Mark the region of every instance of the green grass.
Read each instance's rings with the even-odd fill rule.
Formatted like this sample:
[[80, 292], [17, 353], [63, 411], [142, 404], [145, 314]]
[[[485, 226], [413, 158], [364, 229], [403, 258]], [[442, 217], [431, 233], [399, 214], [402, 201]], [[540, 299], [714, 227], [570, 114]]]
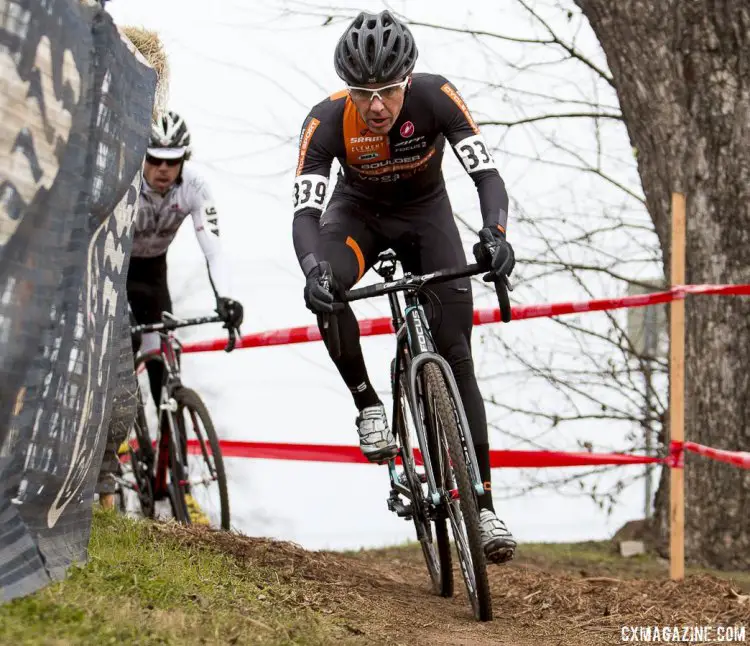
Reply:
[[294, 580], [280, 579], [272, 568], [240, 563], [230, 555], [184, 542], [166, 532], [155, 532], [148, 523], [130, 520], [112, 513], [96, 512], [94, 519], [89, 562], [84, 568], [73, 568], [65, 581], [51, 585], [35, 594], [0, 606], [0, 643], [5, 644], [266, 644], [305, 644], [356, 643], [351, 635], [331, 617], [299, 603], [300, 588]]

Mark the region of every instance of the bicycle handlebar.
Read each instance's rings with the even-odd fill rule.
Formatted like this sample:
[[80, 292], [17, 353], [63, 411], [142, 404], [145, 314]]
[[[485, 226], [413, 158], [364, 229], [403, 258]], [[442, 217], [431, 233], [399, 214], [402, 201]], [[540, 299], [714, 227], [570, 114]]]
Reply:
[[[213, 316], [197, 317], [189, 319], [178, 319], [173, 317], [167, 313], [163, 313], [162, 322], [149, 324], [143, 324], [131, 326], [131, 334], [169, 331], [181, 328], [209, 323], [221, 322], [224, 323], [224, 320], [218, 316]], [[225, 348], [225, 352], [229, 353], [235, 348], [238, 329], [226, 325], [224, 326], [228, 331], [228, 342]]]
[[[470, 277], [487, 271], [485, 267], [475, 263], [459, 269], [446, 269], [422, 275], [415, 275], [407, 274], [401, 278], [347, 291], [344, 296], [343, 300], [349, 302], [400, 291], [417, 290], [429, 283], [440, 283], [459, 278]], [[494, 281], [502, 322], [510, 322], [512, 314], [508, 292], [513, 289], [507, 275]]]
[[[350, 302], [395, 292], [412, 290], [417, 291], [427, 284], [446, 282], [454, 279], [473, 276], [487, 271], [486, 267], [474, 263], [462, 268], [446, 269], [422, 275], [405, 274], [402, 278], [387, 281], [347, 291], [340, 300], [346, 302]], [[512, 317], [512, 311], [508, 294], [513, 288], [507, 276], [503, 275], [500, 279], [494, 281], [502, 321], [508, 323]], [[322, 327], [328, 331], [329, 352], [334, 359], [340, 356], [340, 340], [336, 313], [322, 315]], [[323, 279], [328, 281], [329, 287], [331, 278], [326, 275]]]

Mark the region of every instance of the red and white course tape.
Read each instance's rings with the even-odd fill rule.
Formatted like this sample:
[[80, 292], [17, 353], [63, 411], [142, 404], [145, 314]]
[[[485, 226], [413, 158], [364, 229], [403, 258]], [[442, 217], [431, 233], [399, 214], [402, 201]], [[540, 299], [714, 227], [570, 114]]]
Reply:
[[[689, 451], [714, 460], [727, 463], [745, 469], [750, 469], [750, 452], [721, 450], [706, 446], [693, 442], [683, 442], [682, 447], [685, 451]], [[673, 445], [680, 445], [674, 441]]]
[[[298, 444], [221, 440], [220, 444], [223, 458], [233, 457], [328, 462], [359, 463], [369, 463], [357, 445], [348, 445]], [[594, 465], [620, 465], [654, 463], [664, 463], [662, 458], [610, 453], [599, 454], [583, 452], [530, 451], [514, 450], [490, 450], [490, 465], [494, 468], [562, 467]], [[189, 440], [188, 446], [191, 453], [200, 453], [200, 447], [197, 440]], [[415, 455], [418, 464], [422, 464], [420, 452], [415, 449]]]
[[[691, 442], [672, 442], [668, 457], [649, 457], [614, 453], [496, 450], [489, 452], [492, 468], [501, 467], [529, 468], [662, 463], [674, 468], [682, 468], [684, 451], [690, 451], [715, 460], [750, 469], [750, 453], [716, 449]], [[649, 306], [684, 298], [688, 295], [750, 295], [750, 284], [736, 285], [680, 285], [665, 291], [619, 298], [520, 306], [513, 307], [512, 320], [543, 318], [577, 313]], [[368, 463], [358, 446], [251, 442], [223, 440], [221, 446], [224, 457], [233, 457], [353, 463]], [[236, 348], [244, 348], [312, 342], [322, 340], [316, 324], [244, 335], [238, 342]], [[359, 321], [361, 337], [393, 333], [390, 316]], [[184, 344], [184, 353], [215, 351], [224, 350], [226, 338]], [[501, 321], [499, 308], [474, 310], [474, 325], [494, 323]], [[196, 441], [190, 441], [188, 446], [191, 452], [201, 451]], [[416, 450], [417, 461], [421, 463], [421, 458]]]
[[[649, 306], [684, 298], [688, 295], [750, 295], [750, 283], [741, 285], [689, 285], [677, 286], [667, 291], [609, 299], [596, 299], [586, 301], [531, 305], [520, 305], [512, 307], [512, 320], [516, 321], [525, 319], [544, 318], [577, 313]], [[237, 348], [244, 348], [312, 342], [322, 340], [316, 324], [249, 334], [238, 339]], [[393, 332], [390, 316], [371, 319], [365, 319], [359, 322], [361, 336], [369, 336], [389, 334]], [[190, 343], [183, 345], [183, 352], [188, 353], [214, 351], [222, 351], [226, 345], [226, 337]], [[480, 325], [501, 321], [499, 308], [474, 310], [474, 325]]]

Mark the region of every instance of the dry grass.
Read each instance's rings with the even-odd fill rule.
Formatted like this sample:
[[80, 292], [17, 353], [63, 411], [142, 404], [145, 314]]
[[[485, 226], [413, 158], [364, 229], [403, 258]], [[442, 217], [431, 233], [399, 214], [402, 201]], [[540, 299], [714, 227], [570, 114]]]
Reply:
[[157, 73], [157, 84], [154, 105], [154, 115], [168, 108], [169, 80], [169, 64], [165, 48], [157, 32], [136, 26], [123, 26], [121, 31], [133, 44]]
[[247, 566], [271, 568], [282, 584], [294, 584], [297, 589], [296, 602], [318, 612], [335, 614], [353, 634], [385, 637], [388, 643], [414, 643], [450, 644], [469, 643], [473, 645], [499, 643], [530, 644], [619, 644], [622, 625], [711, 625], [750, 626], [750, 587], [742, 574], [728, 580], [710, 573], [689, 574], [684, 582], [671, 582], [662, 569], [633, 569], [633, 562], [610, 554], [601, 546], [585, 544], [577, 555], [575, 545], [563, 546], [569, 562], [560, 559], [561, 546], [535, 546], [533, 557], [508, 566], [491, 568], [489, 572], [496, 620], [490, 624], [478, 624], [471, 619], [460, 575], [455, 569], [456, 597], [453, 601], [432, 596], [427, 589], [427, 577], [420, 550], [413, 546], [349, 554], [307, 551], [293, 544], [226, 534], [200, 528], [169, 526], [154, 526], [153, 532], [167, 534], [192, 549], [200, 545], [232, 557]]

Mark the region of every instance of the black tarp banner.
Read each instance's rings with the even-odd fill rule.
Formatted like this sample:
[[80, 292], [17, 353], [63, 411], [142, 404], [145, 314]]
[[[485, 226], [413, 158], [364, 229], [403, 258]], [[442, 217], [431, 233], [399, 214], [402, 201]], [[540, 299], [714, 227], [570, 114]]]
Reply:
[[122, 39], [110, 16], [98, 6], [85, 6], [77, 0], [0, 0], [0, 251], [0, 596], [4, 600], [29, 593], [53, 579], [62, 577], [70, 563], [85, 561], [90, 530], [92, 501], [112, 413], [125, 419], [131, 379], [119, 379], [132, 365], [122, 351], [126, 305], [125, 282], [140, 183], [140, 171], [150, 124], [157, 75]]

